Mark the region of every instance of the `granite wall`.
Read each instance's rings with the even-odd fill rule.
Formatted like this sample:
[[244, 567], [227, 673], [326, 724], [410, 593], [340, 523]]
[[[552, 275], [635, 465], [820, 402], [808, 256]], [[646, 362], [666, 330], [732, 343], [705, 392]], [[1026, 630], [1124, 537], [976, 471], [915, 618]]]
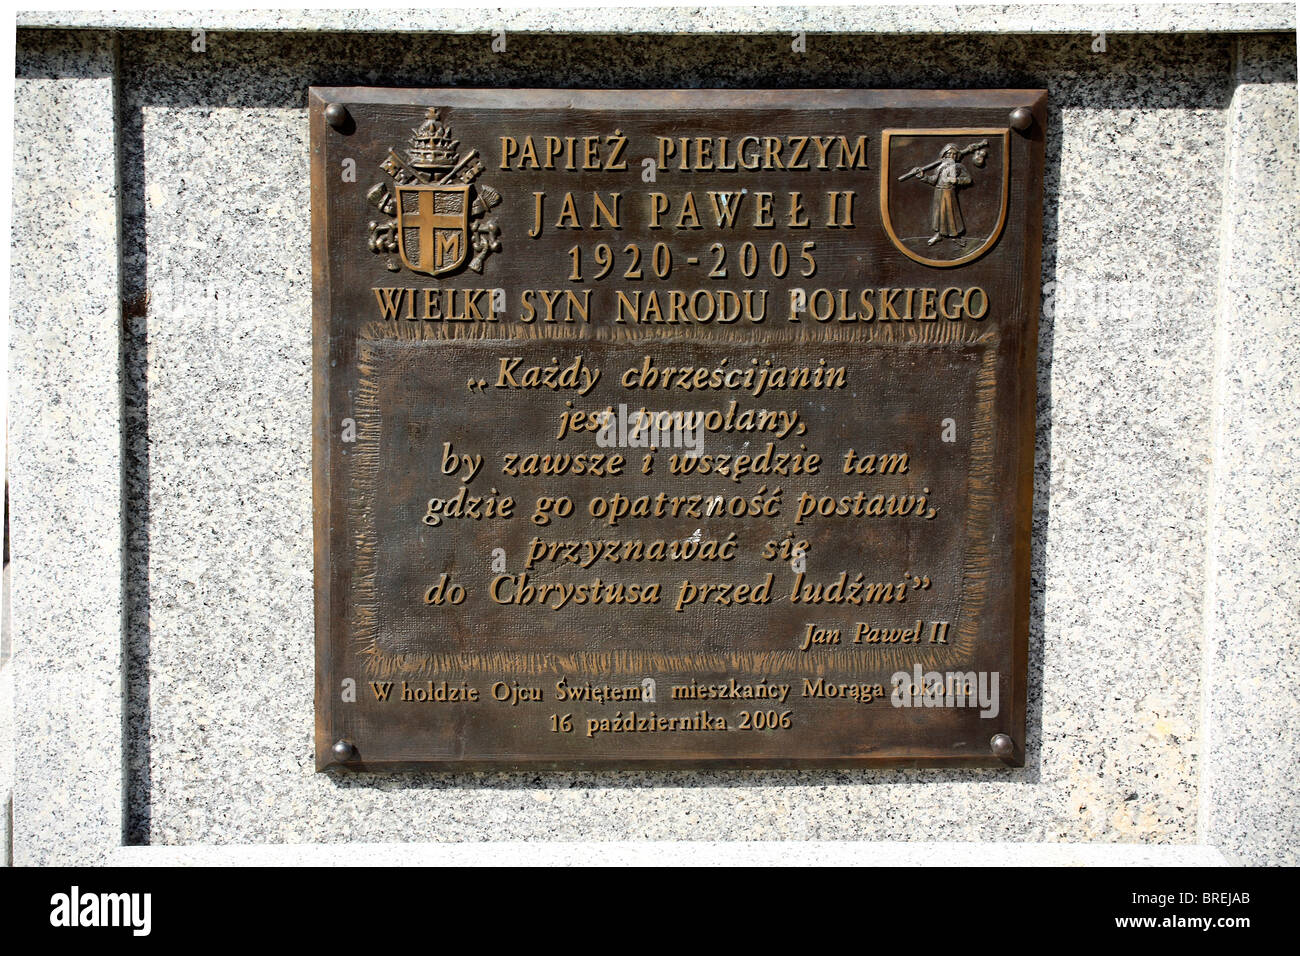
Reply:
[[[11, 479], [13, 504], [14, 861], [34, 863], [108, 858], [117, 843], [157, 845], [523, 840], [754, 840], [991, 841], [1210, 845], [1243, 862], [1296, 863], [1300, 661], [1294, 418], [1296, 413], [1297, 137], [1294, 35], [1115, 34], [1095, 53], [1091, 35], [809, 35], [806, 55], [792, 54], [788, 35], [509, 34], [505, 53], [492, 54], [487, 35], [210, 32], [200, 54], [187, 31], [19, 30], [12, 311]], [[311, 273], [306, 88], [347, 84], [409, 86], [721, 87], [1047, 87], [1050, 97], [1042, 277], [1027, 766], [1021, 771], [871, 771], [333, 776], [312, 772]]]

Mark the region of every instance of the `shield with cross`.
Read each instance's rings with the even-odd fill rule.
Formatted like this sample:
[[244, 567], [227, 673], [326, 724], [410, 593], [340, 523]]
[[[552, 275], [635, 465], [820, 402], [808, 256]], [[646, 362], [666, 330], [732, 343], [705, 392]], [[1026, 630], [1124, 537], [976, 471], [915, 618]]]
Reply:
[[397, 185], [397, 217], [400, 254], [404, 262], [411, 270], [437, 276], [451, 271], [463, 264], [468, 252], [468, 225], [471, 203], [469, 192], [472, 186], [467, 184], [440, 185]]

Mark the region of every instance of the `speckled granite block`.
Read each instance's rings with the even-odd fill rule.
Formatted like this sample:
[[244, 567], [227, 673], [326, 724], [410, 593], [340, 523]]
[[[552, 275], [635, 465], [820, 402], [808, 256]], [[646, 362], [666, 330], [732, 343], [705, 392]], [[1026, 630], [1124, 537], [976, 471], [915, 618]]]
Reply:
[[[20, 30], [14, 282], [15, 449], [15, 662], [20, 683], [16, 841], [19, 862], [139, 862], [149, 850], [119, 849], [123, 764], [130, 842], [169, 846], [161, 860], [260, 860], [227, 844], [358, 844], [357, 859], [381, 858], [394, 843], [507, 840], [939, 841], [956, 860], [974, 840], [1064, 844], [1057, 862], [1098, 860], [1083, 844], [1181, 845], [1124, 847], [1107, 860], [1216, 862], [1193, 843], [1222, 843], [1243, 860], [1295, 860], [1295, 697], [1284, 689], [1296, 670], [1295, 639], [1268, 636], [1295, 629], [1292, 484], [1274, 463], [1294, 456], [1283, 429], [1294, 407], [1284, 320], [1295, 308], [1294, 37], [1261, 37], [1238, 48], [1233, 37], [1113, 36], [1104, 55], [1090, 52], [1090, 37], [822, 35], [793, 57], [786, 36], [512, 36], [507, 55], [491, 55], [484, 35], [210, 34], [204, 55], [180, 32], [122, 33], [121, 146], [124, 456], [119, 454], [111, 49], [102, 35]], [[1023, 771], [327, 775], [313, 773], [309, 249], [306, 90], [311, 84], [705, 87], [1047, 87], [1050, 92], [1034, 526], [1028, 765]], [[68, 201], [79, 215], [36, 221], [55, 185], [89, 184]], [[344, 862], [327, 848], [284, 847], [264, 859]], [[127, 619], [125, 754], [119, 682], [121, 617]], [[125, 608], [118, 599], [121, 518], [126, 530]], [[129, 507], [118, 513], [122, 467]], [[442, 858], [415, 846], [410, 861]], [[1276, 671], [1273, 698], [1257, 700]]]
[[13, 782], [14, 778], [13, 695], [13, 668], [6, 664], [0, 667], [0, 866], [12, 862], [12, 841], [11, 826]]
[[784, 5], [573, 6], [430, 8], [373, 7], [369, 9], [289, 10], [97, 10], [21, 12], [18, 26], [46, 26], [184, 30], [199, 26], [212, 30], [235, 30], [488, 33], [501, 28], [514, 32], [581, 33], [778, 33], [801, 30], [811, 33], [963, 33], [1222, 32], [1295, 29], [1295, 6], [1287, 3], [1205, 3], [971, 3]]
[[[782, 38], [533, 37], [492, 58], [481, 37], [214, 36], [200, 57], [174, 34], [126, 34], [123, 39], [128, 299], [148, 304], [129, 327], [128, 472], [132, 493], [131, 556], [132, 619], [131, 838], [151, 844], [522, 839], [907, 839], [1186, 843], [1195, 842], [1204, 539], [1214, 312], [1203, 305], [1216, 280], [1225, 112], [1233, 90], [1228, 39], [1138, 37], [1092, 55], [1087, 38], [824, 38], [795, 58]], [[306, 89], [310, 84], [657, 86], [945, 86], [956, 76], [967, 86], [1047, 86], [1052, 97], [1044, 261], [1054, 305], [1042, 334], [1029, 765], [1023, 772], [630, 773], [335, 776], [312, 773], [312, 621], [310, 495], [310, 301]]]
[[1295, 865], [1300, 859], [1300, 689], [1300, 481], [1297, 424], [1300, 419], [1300, 344], [1295, 325], [1300, 309], [1300, 180], [1294, 45], [1267, 39], [1242, 39], [1239, 48], [1237, 89], [1230, 111], [1223, 241], [1224, 276], [1216, 347], [1214, 471], [1210, 491], [1208, 627], [1208, 761], [1203, 784], [1208, 841], [1245, 862]]
[[11, 817], [14, 772], [14, 692], [13, 669], [10, 665], [10, 634], [9, 619], [10, 597], [10, 571], [7, 563], [3, 569], [0, 603], [0, 865], [5, 865], [12, 860]]
[[112, 856], [114, 866], [380, 866], [384, 867], [513, 866], [579, 867], [598, 866], [873, 866], [880, 867], [1023, 866], [1222, 867], [1228, 862], [1215, 848], [1196, 845], [930, 842], [798, 841], [695, 841], [690, 844], [644, 840], [569, 842], [470, 842], [455, 844], [299, 844], [216, 846], [124, 847]]
[[52, 34], [20, 57], [16, 81], [11, 296], [10, 458], [13, 682], [15, 686], [14, 863], [94, 862], [120, 843], [123, 825], [122, 700], [122, 535], [120, 341], [114, 39], [109, 34]]

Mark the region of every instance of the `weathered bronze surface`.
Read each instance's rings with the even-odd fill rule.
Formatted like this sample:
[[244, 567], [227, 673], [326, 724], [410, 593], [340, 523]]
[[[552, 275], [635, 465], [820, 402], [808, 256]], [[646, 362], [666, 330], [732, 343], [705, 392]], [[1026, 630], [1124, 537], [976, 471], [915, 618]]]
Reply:
[[1021, 765], [1023, 758], [1045, 91], [737, 91], [389, 90], [348, 88], [311, 90], [314, 323], [314, 457], [317, 768], [623, 768]]

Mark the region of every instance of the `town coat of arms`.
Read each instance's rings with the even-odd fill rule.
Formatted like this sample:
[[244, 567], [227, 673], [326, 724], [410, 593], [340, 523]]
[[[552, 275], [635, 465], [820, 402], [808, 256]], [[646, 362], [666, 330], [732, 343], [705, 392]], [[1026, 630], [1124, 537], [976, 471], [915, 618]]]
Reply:
[[391, 271], [400, 271], [399, 261], [412, 271], [437, 276], [453, 273], [464, 267], [481, 274], [486, 258], [501, 250], [499, 225], [488, 213], [502, 201], [498, 191], [474, 181], [485, 169], [475, 149], [461, 154], [449, 128], [440, 122], [437, 108], [431, 108], [420, 126], [413, 130], [405, 160], [391, 149], [380, 166], [392, 181], [376, 183], [367, 193], [367, 198], [387, 219], [369, 222], [369, 247], [374, 253], [386, 256], [386, 267]]
[[894, 246], [913, 260], [933, 267], [951, 267], [971, 262], [994, 247], [1005, 225], [1009, 195], [1009, 129], [965, 129], [887, 129], [882, 132], [881, 210], [883, 226]]

